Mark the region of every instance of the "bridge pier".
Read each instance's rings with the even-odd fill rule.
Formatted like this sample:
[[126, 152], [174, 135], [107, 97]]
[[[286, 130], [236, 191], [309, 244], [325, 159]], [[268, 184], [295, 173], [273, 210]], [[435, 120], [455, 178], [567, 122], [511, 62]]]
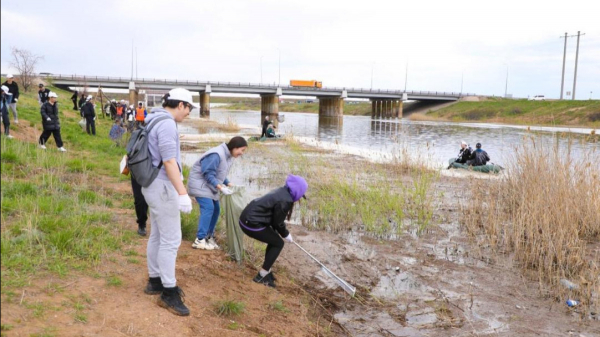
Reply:
[[400, 118], [402, 115], [402, 107], [403, 105], [402, 100], [390, 99], [372, 99], [372, 105], [371, 118]]
[[278, 102], [279, 100], [277, 95], [273, 94], [261, 94], [261, 116], [263, 116], [267, 115], [271, 117], [277, 117], [278, 115]]
[[200, 117], [209, 117], [210, 115], [210, 93], [204, 92], [200, 92], [200, 96], [199, 100], [200, 104]]
[[135, 82], [131, 81], [130, 83], [129, 81], [129, 104], [134, 106], [134, 108], [137, 107], [138, 102], [139, 98], [139, 94], [138, 91], [135, 86]]
[[336, 117], [344, 116], [343, 115], [344, 99], [341, 97], [319, 97], [319, 116]]

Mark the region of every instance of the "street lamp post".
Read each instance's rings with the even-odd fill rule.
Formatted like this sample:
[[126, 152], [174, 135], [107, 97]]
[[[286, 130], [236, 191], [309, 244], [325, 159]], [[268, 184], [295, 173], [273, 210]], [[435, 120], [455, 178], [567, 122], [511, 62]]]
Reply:
[[371, 82], [370, 89], [372, 92], [373, 86], [373, 75], [374, 67], [374, 63], [372, 63], [371, 74]]
[[281, 58], [281, 54], [279, 49], [278, 48], [279, 62], [279, 74], [278, 87], [280, 87], [280, 82], [281, 78], [280, 74], [281, 68], [281, 62], [280, 64]]
[[263, 57], [261, 54], [260, 61], [260, 81], [261, 85], [263, 83], [263, 79], [262, 62]]
[[463, 88], [464, 76], [464, 70], [461, 74], [461, 82], [460, 97], [462, 97]]
[[507, 98], [507, 93], [508, 77], [508, 65], [506, 65], [506, 74], [505, 89], [505, 93], [504, 97]]

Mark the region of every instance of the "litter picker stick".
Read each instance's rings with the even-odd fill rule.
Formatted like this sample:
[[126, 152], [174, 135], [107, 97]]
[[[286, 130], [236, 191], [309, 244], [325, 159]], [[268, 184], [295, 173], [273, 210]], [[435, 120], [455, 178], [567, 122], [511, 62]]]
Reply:
[[352, 296], [354, 296], [357, 289], [336, 275], [323, 264], [313, 256], [296, 242], [294, 240], [294, 244], [310, 257], [312, 259], [320, 265], [322, 269], [325, 273], [336, 281], [340, 287], [342, 287], [344, 291], [345, 291]]

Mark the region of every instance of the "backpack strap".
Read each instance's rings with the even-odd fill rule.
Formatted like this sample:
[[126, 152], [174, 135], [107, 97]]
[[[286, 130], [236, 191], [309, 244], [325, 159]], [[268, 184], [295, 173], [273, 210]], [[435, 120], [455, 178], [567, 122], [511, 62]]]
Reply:
[[[146, 127], [146, 131], [149, 137], [150, 132], [152, 129], [159, 121], [169, 119], [169, 117], [165, 115], [161, 116], [160, 116], [150, 122], [148, 126]], [[157, 169], [161, 169], [163, 162], [161, 159], [158, 164]]]

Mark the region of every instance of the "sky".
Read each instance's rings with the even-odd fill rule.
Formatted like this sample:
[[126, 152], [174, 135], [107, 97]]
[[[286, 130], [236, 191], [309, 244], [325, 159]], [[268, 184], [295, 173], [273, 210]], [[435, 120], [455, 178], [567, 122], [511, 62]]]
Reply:
[[[402, 1], [272, 0], [166, 1], [144, 0], [54, 0], [50, 1], [18, 0], [2, 0], [1, 5], [1, 73], [16, 72], [10, 67], [11, 47], [21, 48], [44, 57], [36, 70], [56, 74], [130, 77], [132, 73], [132, 48], [135, 56], [134, 76], [145, 78], [240, 82], [288, 84], [290, 79], [315, 79], [330, 87], [462, 92], [501, 96], [506, 92], [516, 97], [543, 95], [549, 98], [559, 98], [564, 44], [560, 36], [582, 33], [577, 76], [576, 99], [600, 99], [600, 1], [549, 2], [545, 1]], [[572, 91], [577, 38], [568, 38], [565, 75], [565, 92]]]

